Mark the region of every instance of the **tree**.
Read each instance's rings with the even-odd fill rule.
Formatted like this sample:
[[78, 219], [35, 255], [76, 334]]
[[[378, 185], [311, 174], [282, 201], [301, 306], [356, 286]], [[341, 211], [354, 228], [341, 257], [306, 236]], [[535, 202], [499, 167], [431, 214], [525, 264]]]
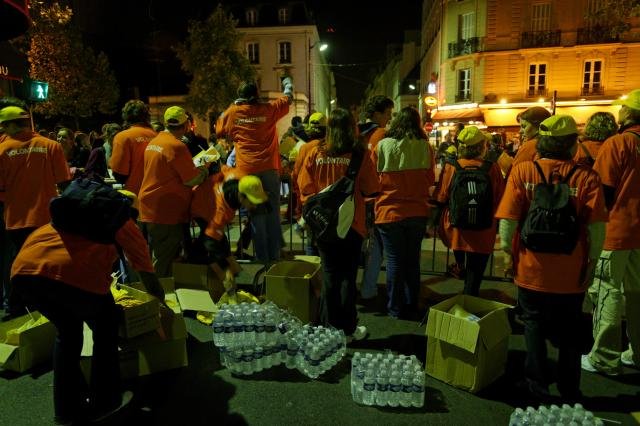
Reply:
[[610, 38], [617, 40], [619, 36], [630, 29], [629, 18], [640, 15], [640, 0], [602, 0], [595, 1], [593, 7], [585, 13], [585, 20], [593, 27], [598, 27], [605, 28]]
[[49, 85], [49, 99], [45, 102], [36, 105], [35, 111], [48, 116], [65, 116], [73, 118], [77, 128], [81, 117], [89, 117], [96, 113], [110, 114], [114, 112], [119, 95], [116, 79], [110, 67], [108, 59], [104, 53], [96, 55], [92, 49], [84, 45], [79, 30], [71, 23], [72, 10], [58, 2], [45, 2], [33, 2], [32, 12], [33, 26], [28, 34], [30, 74], [31, 79], [47, 81]]
[[236, 96], [236, 91], [241, 81], [253, 79], [255, 75], [255, 71], [240, 48], [241, 35], [236, 31], [237, 22], [218, 5], [215, 11], [203, 22], [191, 21], [189, 25], [189, 32], [186, 43], [177, 45], [175, 49], [178, 58], [182, 63], [182, 68], [192, 79], [189, 85], [189, 90], [186, 100], [187, 105], [199, 116], [206, 119], [209, 111], [223, 111]]

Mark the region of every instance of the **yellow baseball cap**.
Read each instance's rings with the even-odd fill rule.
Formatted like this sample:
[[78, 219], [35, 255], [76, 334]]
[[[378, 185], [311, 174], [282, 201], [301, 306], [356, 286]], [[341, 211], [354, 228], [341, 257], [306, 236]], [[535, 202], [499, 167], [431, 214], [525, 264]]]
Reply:
[[1, 109], [0, 112], [0, 123], [6, 122], [19, 119], [29, 119], [29, 113], [23, 109], [19, 107], [15, 106], [8, 106]]
[[172, 106], [166, 109], [164, 114], [164, 118], [165, 124], [169, 125], [176, 126], [180, 125], [184, 123], [188, 120], [188, 117], [185, 110], [181, 107], [177, 106]]
[[640, 110], [640, 89], [635, 89], [628, 94], [625, 99], [618, 99], [612, 102], [612, 105], [622, 105], [626, 106], [631, 109]]
[[485, 136], [479, 128], [475, 126], [467, 126], [457, 135], [458, 143], [468, 146], [472, 146], [477, 144], [486, 140]]
[[539, 135], [546, 136], [564, 136], [578, 133], [576, 122], [570, 115], [553, 115], [542, 122], [539, 127]]
[[239, 180], [238, 187], [238, 191], [244, 195], [248, 198], [250, 202], [256, 205], [264, 203], [268, 200], [268, 196], [265, 192], [263, 188], [262, 184], [260, 180], [257, 176], [252, 175], [248, 175], [243, 177]]
[[327, 119], [325, 115], [323, 113], [319, 112], [314, 112], [309, 118], [309, 125], [316, 126], [322, 126], [326, 127], [327, 123]]

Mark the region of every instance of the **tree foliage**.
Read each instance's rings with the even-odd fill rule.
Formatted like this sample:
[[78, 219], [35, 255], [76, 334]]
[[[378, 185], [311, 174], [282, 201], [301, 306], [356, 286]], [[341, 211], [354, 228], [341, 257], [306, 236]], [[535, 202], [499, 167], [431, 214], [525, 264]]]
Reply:
[[205, 21], [190, 21], [189, 26], [189, 33], [185, 43], [178, 45], [175, 49], [177, 56], [182, 64], [182, 68], [192, 79], [189, 85], [189, 90], [186, 100], [187, 105], [197, 114], [205, 119], [210, 111], [222, 111], [236, 96], [236, 91], [241, 81], [254, 78], [255, 72], [241, 49], [240, 44], [241, 35], [236, 31], [237, 22], [218, 5], [215, 11]]
[[116, 79], [111, 69], [107, 56], [101, 52], [97, 55], [92, 49], [84, 45], [80, 32], [71, 22], [72, 9], [57, 2], [33, 2], [31, 13], [34, 25], [28, 33], [28, 58], [30, 66], [30, 78], [49, 82], [49, 99], [45, 102], [37, 104], [35, 111], [50, 116], [60, 115], [74, 118], [77, 126], [78, 118], [91, 116], [96, 113], [110, 114], [114, 112], [119, 96], [119, 91]]
[[608, 29], [609, 35], [613, 38], [617, 39], [621, 35], [630, 29], [629, 18], [636, 16], [640, 16], [640, 0], [600, 0], [595, 2], [593, 7], [585, 12], [585, 19], [589, 22], [591, 26], [600, 26]]

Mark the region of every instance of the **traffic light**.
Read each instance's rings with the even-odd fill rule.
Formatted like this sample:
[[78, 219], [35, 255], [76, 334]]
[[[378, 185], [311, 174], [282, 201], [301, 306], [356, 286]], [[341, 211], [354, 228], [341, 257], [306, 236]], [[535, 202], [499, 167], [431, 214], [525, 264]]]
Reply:
[[48, 83], [41, 81], [29, 80], [29, 94], [28, 96], [29, 100], [36, 102], [45, 102], [48, 98]]

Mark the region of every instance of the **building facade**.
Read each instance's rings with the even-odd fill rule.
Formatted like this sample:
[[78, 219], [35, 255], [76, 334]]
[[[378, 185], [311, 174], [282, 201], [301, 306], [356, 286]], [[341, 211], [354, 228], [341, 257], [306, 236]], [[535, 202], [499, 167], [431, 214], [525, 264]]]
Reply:
[[[598, 17], [603, 0], [426, 0], [423, 4], [422, 40], [424, 48], [421, 65], [421, 111], [436, 123], [445, 124], [458, 121], [470, 122], [492, 128], [516, 126], [516, 114], [531, 106], [540, 105], [558, 113], [571, 114], [580, 125], [595, 111], [617, 112], [618, 107], [611, 106], [612, 101], [632, 90], [640, 87], [640, 19], [630, 18], [630, 28], [620, 33], [611, 32], [611, 23]], [[437, 99], [428, 107], [424, 101], [429, 96]]]

